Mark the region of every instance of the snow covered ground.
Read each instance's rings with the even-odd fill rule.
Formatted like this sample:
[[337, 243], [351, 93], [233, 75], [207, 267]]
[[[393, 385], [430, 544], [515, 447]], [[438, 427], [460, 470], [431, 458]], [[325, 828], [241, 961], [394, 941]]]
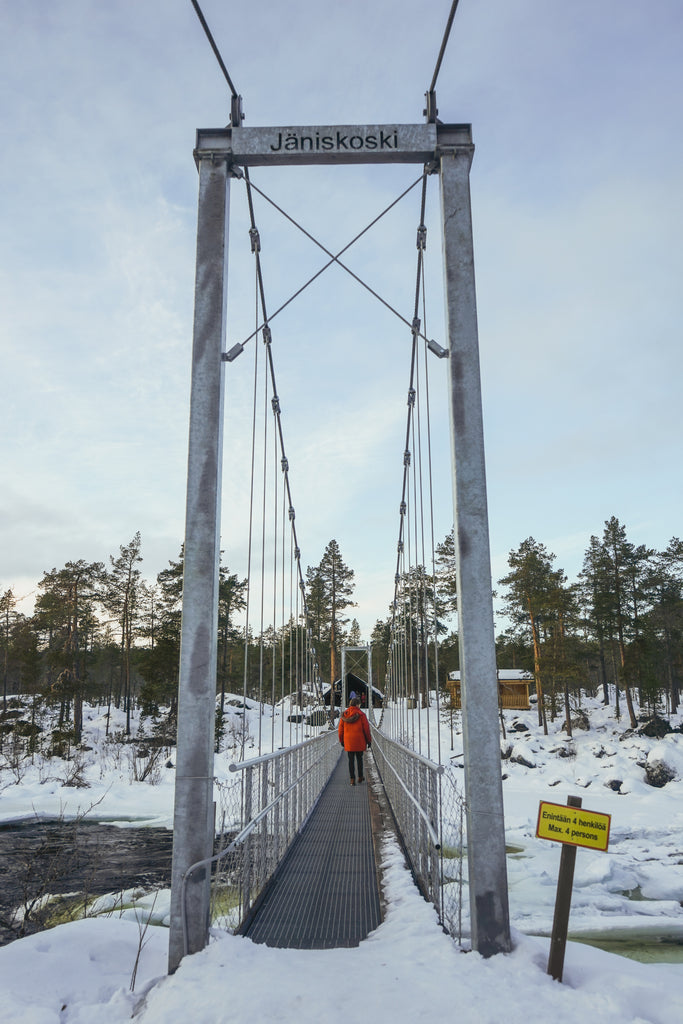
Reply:
[[[347, 1024], [372, 1018], [398, 1021], [457, 1019], [462, 1022], [575, 1022], [586, 1017], [610, 1024], [679, 1024], [683, 1017], [683, 963], [639, 963], [572, 941], [568, 947], [562, 986], [546, 975], [548, 936], [551, 927], [560, 846], [535, 838], [539, 799], [564, 803], [569, 794], [582, 796], [584, 808], [613, 815], [609, 853], [578, 850], [570, 926], [573, 936], [683, 938], [683, 734], [657, 739], [625, 734], [627, 722], [615, 722], [613, 709], [587, 703], [592, 728], [567, 740], [556, 721], [545, 738], [535, 723], [535, 711], [506, 714], [507, 737], [503, 764], [511, 912], [515, 941], [514, 953], [484, 960], [475, 953], [462, 953], [437, 926], [434, 910], [417, 894], [398, 850], [388, 837], [384, 844], [386, 920], [359, 948], [328, 951], [272, 950], [242, 938], [217, 934], [207, 950], [185, 960], [173, 978], [166, 978], [167, 932], [163, 927], [144, 928], [148, 917], [163, 922], [167, 912], [167, 892], [148, 898], [122, 914], [91, 918], [22, 939], [0, 949], [0, 1020], [5, 1024], [81, 1024], [121, 1022], [135, 1014], [145, 1024], [214, 1024], [247, 1021]], [[70, 766], [59, 762], [28, 767], [22, 776], [0, 773], [0, 822], [37, 814], [73, 816], [99, 800], [93, 814], [99, 819], [171, 824], [174, 769], [161, 765], [151, 784], [134, 781], [130, 753], [105, 742], [103, 718], [93, 711], [88, 721], [87, 790], [64, 786]], [[660, 790], [644, 782], [647, 759], [666, 761], [678, 775]], [[442, 733], [443, 760], [462, 764], [460, 736], [456, 728], [452, 752], [447, 720]], [[217, 758], [217, 778], [227, 777], [230, 752]], [[279, 722], [273, 735], [267, 722], [261, 746], [281, 738]], [[142, 941], [134, 993], [128, 989]], [[250, 710], [250, 734], [254, 737], [259, 725]], [[423, 744], [428, 721], [421, 713]]]

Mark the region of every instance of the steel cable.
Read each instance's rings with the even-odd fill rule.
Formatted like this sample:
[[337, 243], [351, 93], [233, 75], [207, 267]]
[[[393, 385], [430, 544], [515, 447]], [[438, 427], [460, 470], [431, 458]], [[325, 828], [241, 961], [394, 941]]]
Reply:
[[[249, 180], [248, 169], [245, 169], [244, 177], [249, 194], [253, 189], [267, 202], [307, 237], [331, 259], [323, 266], [286, 300], [270, 317], [270, 322], [328, 269], [336, 263], [400, 320], [407, 326], [412, 326], [406, 318], [349, 268], [339, 258], [363, 236], [402, 199], [426, 177], [425, 171], [395, 199], [343, 248], [335, 255], [329, 250], [264, 192]], [[244, 347], [267, 323], [264, 314], [264, 321], [249, 335], [241, 342]]]
[[199, 4], [196, 0], [190, 0], [193, 6], [213, 51], [230, 89], [233, 98], [237, 98], [238, 94], [233, 83], [217, 46]]
[[439, 53], [430, 86], [430, 92], [434, 92], [438, 76], [448, 41], [459, 0], [453, 0], [450, 13], [444, 33]]

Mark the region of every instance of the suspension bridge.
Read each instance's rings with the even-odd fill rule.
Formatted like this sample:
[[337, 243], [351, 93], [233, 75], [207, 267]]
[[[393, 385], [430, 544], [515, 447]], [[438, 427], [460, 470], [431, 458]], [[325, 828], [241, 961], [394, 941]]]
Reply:
[[[458, 939], [466, 912], [473, 947], [486, 956], [510, 949], [498, 720], [498, 692], [494, 639], [469, 180], [474, 145], [469, 124], [443, 124], [437, 117], [435, 83], [458, 0], [454, 1], [426, 102], [424, 124], [326, 125], [246, 128], [242, 104], [198, 6], [193, 2], [232, 92], [230, 126], [198, 131], [194, 156], [200, 174], [179, 697], [169, 970], [206, 945], [211, 927], [225, 928], [277, 947], [324, 948], [357, 944], [382, 921], [379, 842], [384, 830], [395, 829], [421, 891], [435, 905], [441, 924]], [[346, 657], [363, 659], [373, 742], [365, 783], [351, 788], [337, 737], [334, 678], [322, 681], [314, 640], [291, 482], [273, 343], [277, 315], [332, 265], [342, 270], [400, 321], [411, 340], [404, 395], [406, 427], [401, 463], [390, 645], [384, 681], [374, 686], [370, 647], [342, 651], [341, 704], [350, 696]], [[214, 763], [221, 487], [225, 374], [252, 344], [254, 381], [242, 745], [228, 780], [215, 790]], [[418, 164], [421, 173], [358, 235], [338, 252], [327, 247], [251, 180], [251, 167]], [[429, 402], [431, 364], [443, 374], [449, 396], [464, 758], [464, 791], [441, 743], [444, 683], [439, 667]], [[412, 309], [398, 310], [348, 266], [344, 254], [396, 204], [415, 192], [420, 198], [416, 213], [416, 286]], [[278, 310], [268, 310], [257, 203], [275, 208], [324, 253], [324, 264]], [[256, 301], [254, 330], [244, 339], [226, 343], [227, 252], [231, 187], [242, 191], [248, 208]], [[443, 345], [427, 335], [424, 290], [426, 197], [431, 181], [439, 185], [447, 336]], [[250, 626], [273, 636], [270, 652], [259, 657], [258, 753], [247, 757], [246, 724]]]

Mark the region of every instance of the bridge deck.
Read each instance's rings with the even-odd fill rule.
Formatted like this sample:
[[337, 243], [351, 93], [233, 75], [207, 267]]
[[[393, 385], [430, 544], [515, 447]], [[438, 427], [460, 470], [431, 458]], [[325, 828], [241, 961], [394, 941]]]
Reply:
[[267, 890], [254, 918], [244, 932], [254, 941], [279, 948], [317, 949], [355, 946], [381, 923], [381, 911], [372, 833], [366, 759], [366, 782], [350, 787], [346, 755], [340, 759], [307, 824], [295, 841]]

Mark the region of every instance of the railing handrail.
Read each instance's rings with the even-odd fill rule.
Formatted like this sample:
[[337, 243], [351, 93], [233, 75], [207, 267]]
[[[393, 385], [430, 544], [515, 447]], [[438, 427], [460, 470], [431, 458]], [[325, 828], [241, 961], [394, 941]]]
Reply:
[[291, 746], [281, 748], [276, 751], [260, 755], [254, 758], [238, 762], [234, 762], [229, 765], [229, 772], [236, 772], [274, 759], [291, 753], [296, 750], [300, 749], [317, 741], [324, 737], [325, 733], [322, 732], [318, 735]]
[[[282, 790], [269, 804], [261, 809], [244, 827], [225, 848], [214, 855], [191, 864], [184, 873], [181, 880], [181, 915], [184, 955], [189, 953], [189, 938], [187, 924], [186, 902], [185, 898], [188, 880], [194, 871], [202, 867], [207, 867], [217, 862], [235, 850], [251, 833], [262, 820], [294, 789], [301, 784], [302, 780], [313, 770], [326, 755], [325, 749], [287, 788]], [[234, 771], [268, 761], [274, 754], [260, 756], [249, 761], [230, 765], [230, 770]], [[325, 733], [276, 752], [276, 755], [283, 755], [325, 738]]]
[[430, 759], [402, 743], [394, 738], [388, 737], [377, 725], [374, 730], [379, 733], [383, 739], [394, 744], [413, 758], [426, 766], [438, 774], [443, 774], [445, 770], [444, 764], [438, 764]]
[[[404, 793], [409, 799], [424, 822], [435, 849], [439, 850], [441, 846], [439, 838], [427, 814], [413, 795], [409, 790], [394, 767], [389, 760], [385, 758], [387, 765], [392, 771]], [[430, 767], [435, 769], [440, 767], [443, 772], [443, 767], [434, 764], [421, 756], [417, 755], [416, 759], [426, 762]], [[414, 756], [414, 752], [400, 744], [396, 744], [409, 754]], [[380, 734], [385, 741], [396, 743], [396, 740], [391, 740], [383, 734]]]

